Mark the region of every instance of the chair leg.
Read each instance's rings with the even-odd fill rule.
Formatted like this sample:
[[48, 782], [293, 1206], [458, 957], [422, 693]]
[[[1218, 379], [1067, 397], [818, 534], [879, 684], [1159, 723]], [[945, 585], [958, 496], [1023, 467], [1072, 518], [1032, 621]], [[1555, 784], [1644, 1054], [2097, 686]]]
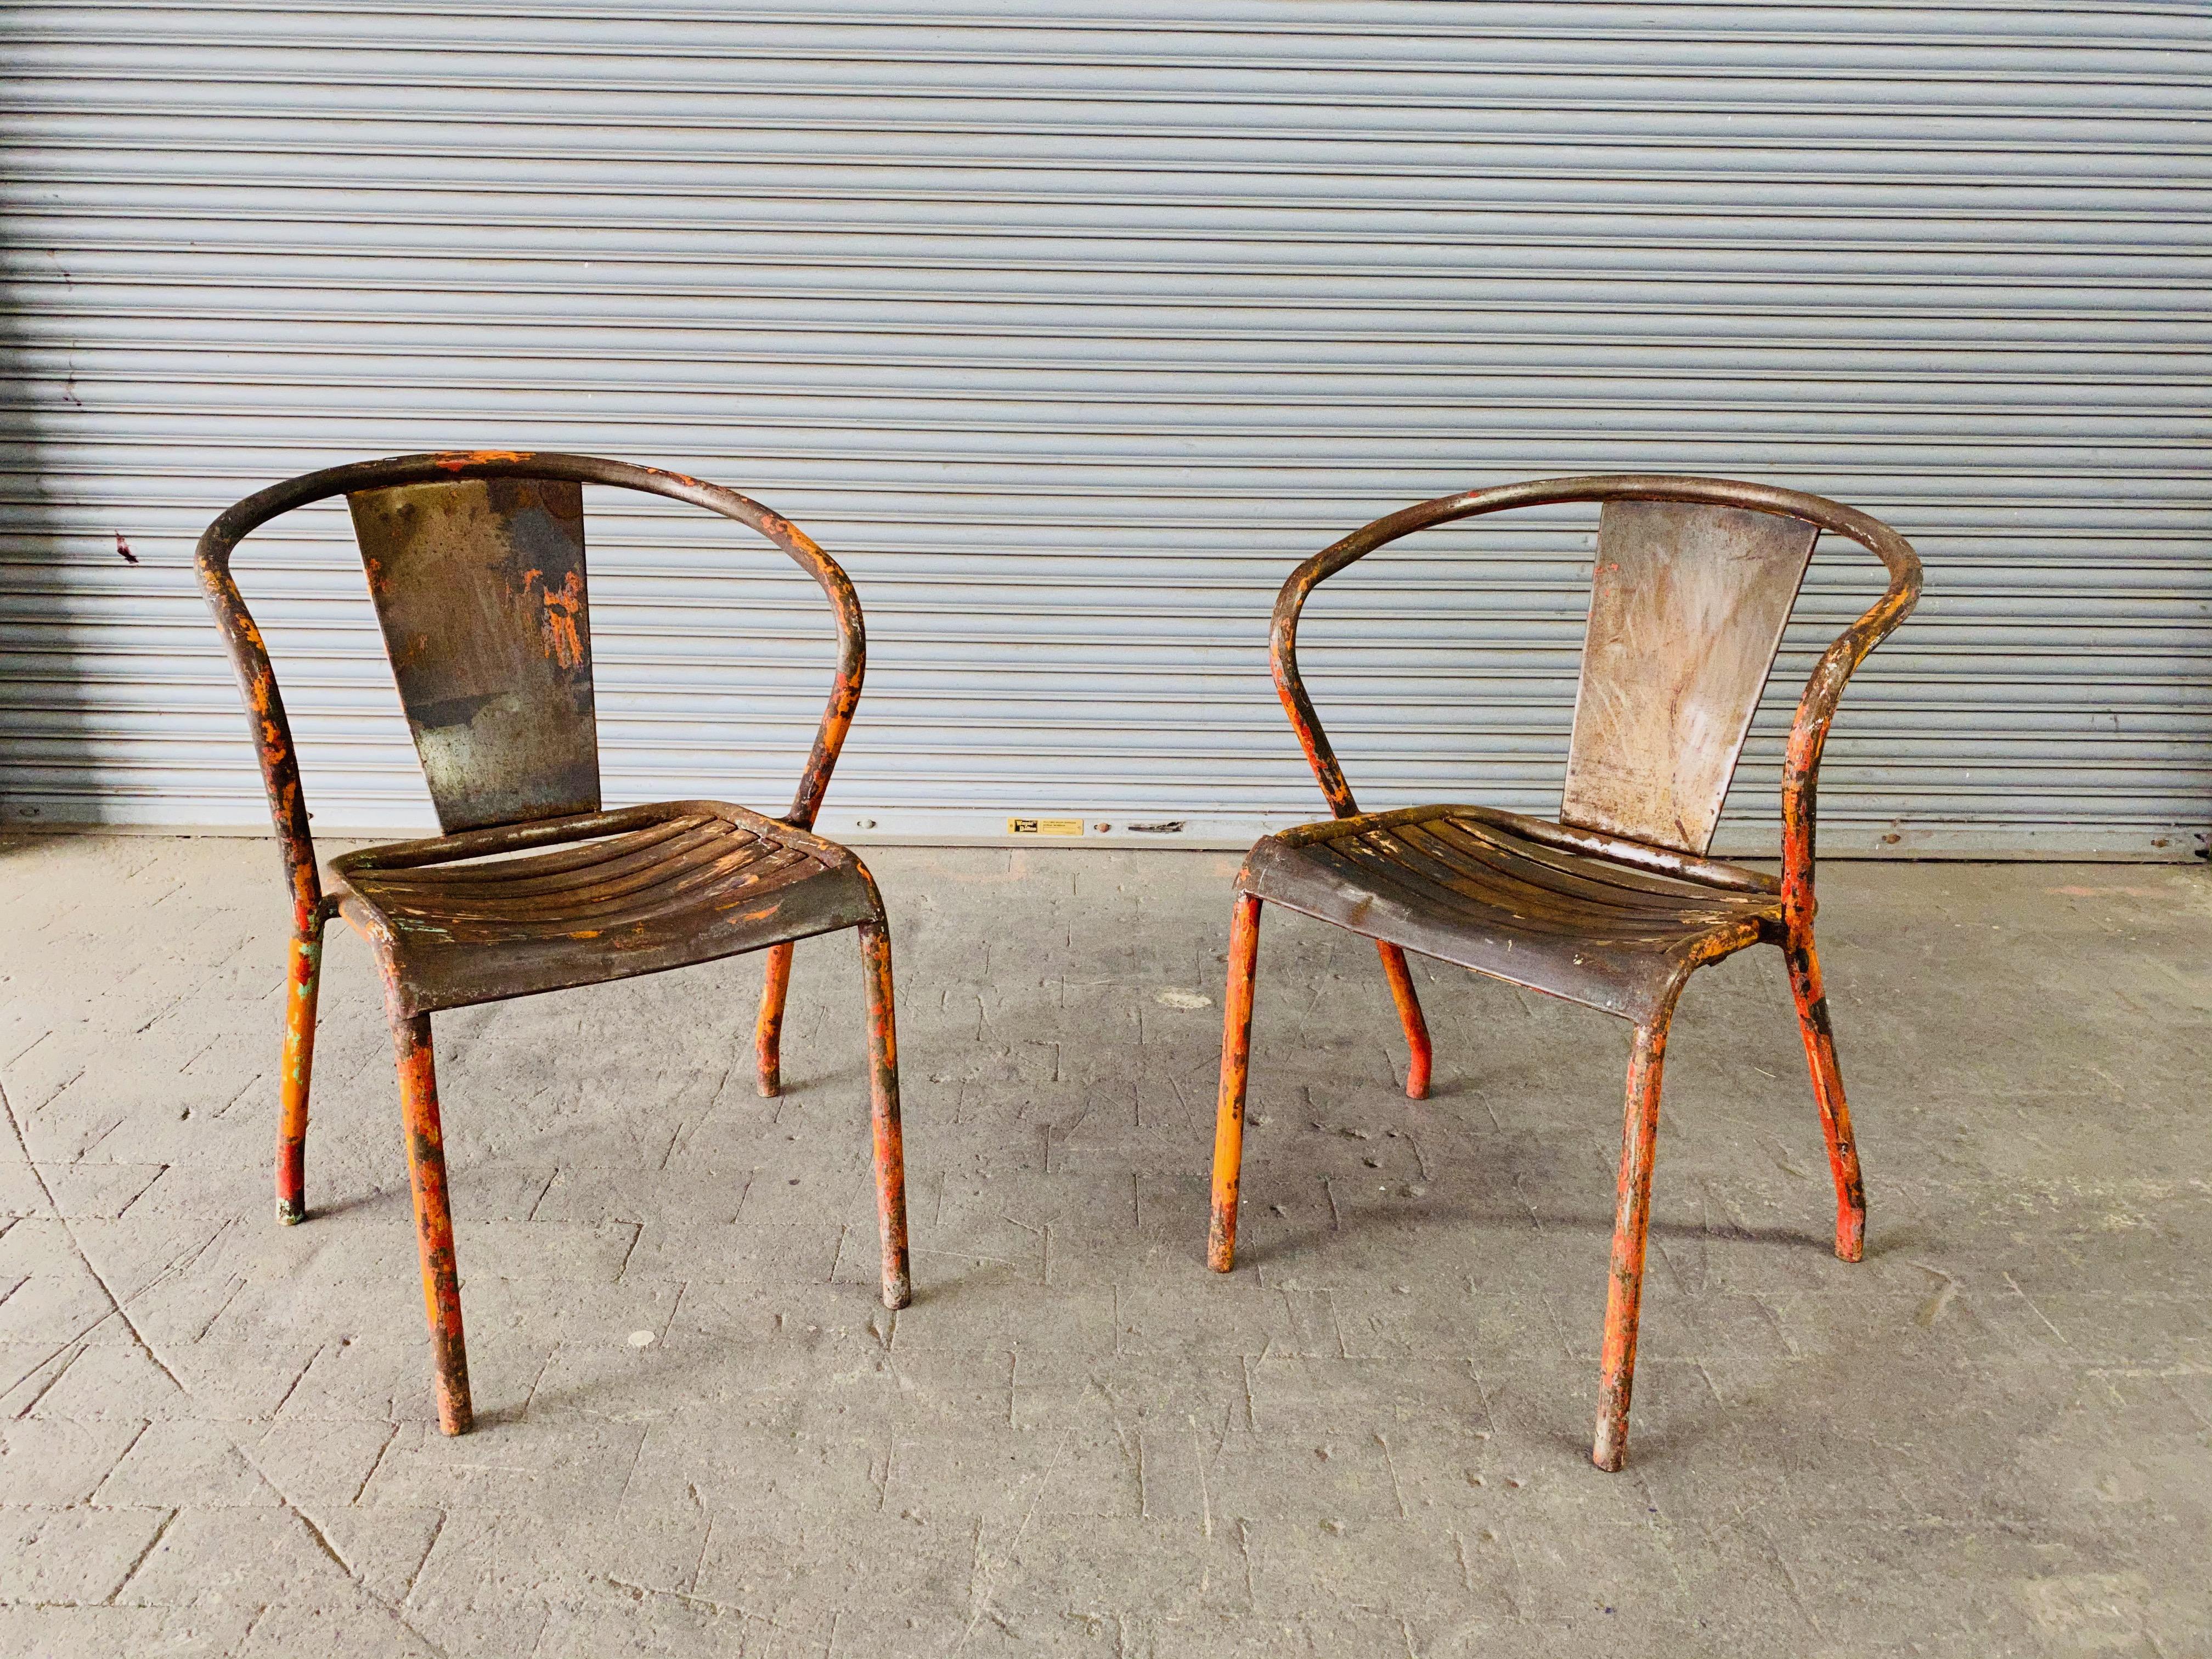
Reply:
[[1378, 951], [1410, 1050], [1406, 1086], [1407, 1096], [1416, 1100], [1426, 1097], [1431, 1074], [1432, 1053], [1429, 1033], [1402, 950], [1397, 945], [1377, 940]]
[[1236, 900], [1230, 945], [1216, 1135], [1212, 1169], [1212, 1200], [1208, 1247], [1208, 1263], [1215, 1272], [1226, 1273], [1233, 1268], [1238, 1213], [1242, 1143], [1249, 1066], [1261, 899], [1243, 892]]
[[459, 1292], [429, 1016], [395, 1014], [392, 1018], [427, 1316], [434, 1353], [434, 1381], [441, 1428], [449, 1437], [467, 1433], [473, 1423]]
[[1826, 1143], [1838, 1206], [1835, 1252], [1844, 1261], [1856, 1262], [1863, 1259], [1866, 1218], [1864, 1189], [1817, 957], [1808, 936], [1799, 946], [1784, 948], [1815, 1098]]
[[1641, 1285], [1646, 1255], [1651, 1176], [1658, 1121], [1664, 1048], [1672, 1011], [1668, 1006], [1637, 1030], [1628, 1075], [1623, 1149], [1618, 1180], [1617, 1206], [1601, 1363], [1601, 1392], [1592, 1459], [1599, 1468], [1613, 1473], [1623, 1468], [1638, 1340]]
[[891, 957], [887, 928], [881, 921], [862, 923], [859, 929], [868, 1003], [873, 1148], [882, 1252], [882, 1298], [886, 1307], [896, 1310], [908, 1306], [911, 1295]]
[[307, 932], [294, 936], [289, 949], [284, 1037], [280, 1083], [280, 1129], [275, 1176], [277, 1219], [286, 1224], [295, 1224], [305, 1218], [304, 1164], [324, 922], [317, 914]]
[[757, 1028], [756, 1046], [758, 1073], [757, 1086], [760, 1096], [773, 1097], [781, 1094], [780, 1067], [780, 1036], [795, 946], [792, 942], [771, 946], [767, 956], [766, 976]]

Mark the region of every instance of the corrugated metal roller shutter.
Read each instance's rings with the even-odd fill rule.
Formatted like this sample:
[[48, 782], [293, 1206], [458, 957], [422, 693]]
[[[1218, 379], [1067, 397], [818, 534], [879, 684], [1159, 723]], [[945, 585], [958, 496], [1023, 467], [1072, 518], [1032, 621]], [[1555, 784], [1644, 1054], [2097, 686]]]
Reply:
[[[263, 482], [342, 458], [477, 444], [573, 449], [666, 464], [746, 489], [799, 520], [848, 562], [872, 624], [869, 688], [824, 827], [961, 834], [1055, 811], [1115, 825], [1181, 818], [1187, 839], [1234, 840], [1320, 810], [1266, 675], [1266, 613], [1293, 560], [1382, 510], [1468, 485], [1585, 470], [1680, 470], [1768, 479], [1832, 495], [1890, 519], [1923, 549], [1929, 597], [1848, 696], [1823, 790], [1827, 845], [2179, 851], [2208, 818], [2207, 146], [2212, 16], [2202, 5], [1436, 5], [1000, 0], [951, 7], [286, 4], [77, 4], [8, 13], [4, 87], [7, 810], [18, 818], [253, 825], [264, 820], [233, 690], [188, 573], [191, 542], [215, 510]], [[1324, 589], [1308, 632], [1322, 702], [1367, 805], [1463, 797], [1543, 810], [1556, 804], [1587, 583], [1587, 514], [1438, 535]], [[828, 624], [813, 594], [714, 526], [599, 495], [592, 554], [611, 799], [702, 792], [771, 805], [788, 789], [827, 679]], [[318, 511], [250, 543], [239, 564], [283, 676], [325, 829], [428, 822], [341, 511]], [[1877, 588], [1869, 559], [1824, 547], [1731, 807], [1728, 845], [1769, 834], [1780, 732], [1811, 654]]]

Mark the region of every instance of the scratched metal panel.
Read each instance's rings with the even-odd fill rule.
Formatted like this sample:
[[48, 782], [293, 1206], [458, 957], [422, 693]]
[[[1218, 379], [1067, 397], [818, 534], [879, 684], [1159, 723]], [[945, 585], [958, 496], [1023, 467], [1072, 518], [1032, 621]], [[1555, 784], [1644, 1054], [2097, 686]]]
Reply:
[[1564, 792], [1562, 821], [1703, 855], [1709, 847], [1746, 737], [1818, 535], [1816, 526], [1778, 515], [1680, 502], [1614, 501], [1601, 508], [1589, 620]]
[[[1404, 4], [1396, 0], [987, 0], [956, 6], [556, 0], [537, 6], [96, 3], [8, 7], [0, 40], [0, 811], [16, 817], [251, 825], [266, 821], [231, 681], [190, 575], [191, 543], [219, 507], [269, 481], [330, 461], [447, 447], [556, 447], [665, 464], [740, 487], [798, 520], [848, 565], [869, 615], [868, 685], [821, 827], [973, 831], [1032, 811], [1237, 837], [1320, 806], [1266, 675], [1267, 612], [1291, 563], [1383, 510], [1460, 488], [1577, 471], [1680, 471], [1771, 480], [1845, 500], [1894, 522], [1927, 560], [1928, 597], [1847, 694], [1822, 775], [1823, 845], [2185, 847], [2212, 799], [2212, 13], [2197, 0], [1900, 5]], [[1464, 799], [1546, 812], [1562, 801], [1597, 514], [1565, 509], [1417, 538], [1330, 583], [1308, 611], [1304, 666], [1364, 804]], [[594, 703], [609, 802], [706, 795], [780, 811], [805, 757], [834, 650], [819, 594], [734, 526], [590, 491]], [[249, 538], [236, 571], [276, 654], [319, 827], [426, 827], [434, 818], [343, 507], [330, 505]], [[1872, 561], [1825, 538], [1745, 747], [1717, 846], [1771, 836], [1783, 732], [1814, 656], [1879, 586]]]
[[441, 828], [448, 832], [599, 810], [600, 800], [581, 486], [568, 482], [500, 478], [418, 485], [356, 493], [348, 497], [368, 584], [398, 688]]

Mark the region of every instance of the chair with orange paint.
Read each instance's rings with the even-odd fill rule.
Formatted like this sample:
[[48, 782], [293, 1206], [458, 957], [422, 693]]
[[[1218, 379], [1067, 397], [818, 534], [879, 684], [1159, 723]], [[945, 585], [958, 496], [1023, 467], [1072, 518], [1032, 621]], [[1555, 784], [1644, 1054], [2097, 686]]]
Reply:
[[[1214, 1159], [1210, 1265], [1224, 1273], [1233, 1267], [1259, 919], [1262, 903], [1274, 903], [1376, 939], [1411, 1050], [1406, 1089], [1418, 1099], [1429, 1086], [1430, 1040], [1403, 953], [1426, 955], [1628, 1019], [1634, 1024], [1593, 1461], [1610, 1471], [1624, 1462], [1665, 1043], [1675, 1002], [1694, 969], [1758, 942], [1778, 945], [1786, 959], [1837, 1194], [1836, 1255], [1860, 1260], [1865, 1225], [1864, 1194], [1813, 939], [1814, 797], [1821, 751], [1845, 680], [1914, 605], [1922, 575], [1912, 548], [1886, 525], [1855, 509], [1784, 489], [1691, 477], [1607, 476], [1536, 481], [1434, 500], [1380, 519], [1308, 560], [1286, 581], [1274, 610], [1272, 649], [1277, 689], [1336, 817], [1259, 841], [1237, 879]], [[1296, 638], [1302, 606], [1317, 585], [1359, 559], [1419, 530], [1509, 509], [1569, 502], [1601, 502], [1593, 590], [1561, 811], [1553, 821], [1470, 804], [1360, 812], [1298, 673]], [[1780, 878], [1706, 857], [1740, 752], [1817, 540], [1825, 530], [1859, 543], [1887, 568], [1887, 591], [1818, 661], [1796, 712], [1782, 781], [1783, 856]]]
[[[858, 930], [868, 1006], [874, 1152], [885, 1304], [902, 1308], [910, 1297], [890, 942], [882, 901], [860, 860], [810, 830], [858, 702], [866, 656], [861, 610], [838, 563], [786, 520], [735, 491], [654, 469], [571, 454], [480, 453], [400, 457], [329, 468], [271, 486], [226, 510], [200, 539], [198, 568], [239, 677], [283, 857], [293, 911], [276, 1189], [281, 1221], [305, 1218], [304, 1153], [322, 935], [329, 918], [340, 915], [369, 942], [382, 976], [395, 1046], [441, 1425], [451, 1435], [473, 1423], [430, 1031], [434, 1012], [768, 951], [766, 983], [755, 1041], [761, 1093], [780, 1092], [780, 1032], [795, 940], [850, 928]], [[585, 556], [583, 485], [634, 490], [689, 503], [747, 526], [793, 559], [823, 589], [840, 639], [834, 684], [790, 810], [777, 819], [720, 801], [685, 800], [602, 811]], [[292, 736], [264, 641], [229, 572], [233, 550], [249, 532], [295, 507], [345, 496], [391, 661], [443, 835], [356, 852], [332, 861], [337, 890], [326, 893], [318, 870]]]

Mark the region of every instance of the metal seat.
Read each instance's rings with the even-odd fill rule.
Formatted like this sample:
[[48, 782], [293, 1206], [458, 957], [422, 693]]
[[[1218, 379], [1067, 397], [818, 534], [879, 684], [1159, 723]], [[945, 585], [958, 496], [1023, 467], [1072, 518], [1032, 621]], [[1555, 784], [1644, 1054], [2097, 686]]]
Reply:
[[[294, 912], [276, 1180], [280, 1221], [305, 1218], [305, 1149], [323, 927], [341, 915], [376, 951], [393, 1034], [441, 1428], [462, 1434], [472, 1421], [429, 1019], [439, 1010], [653, 972], [764, 948], [769, 953], [755, 1046], [761, 1093], [780, 1092], [780, 1035], [795, 940], [848, 927], [858, 930], [868, 1005], [872, 1114], [885, 1304], [901, 1309], [910, 1297], [890, 941], [880, 896], [857, 857], [810, 831], [855, 708], [866, 664], [862, 612], [845, 572], [790, 522], [736, 492], [651, 468], [574, 455], [486, 452], [392, 458], [326, 469], [272, 486], [226, 510], [200, 539], [198, 572], [240, 678], [284, 861]], [[658, 494], [745, 524], [807, 570], [828, 597], [839, 634], [838, 662], [827, 706], [789, 811], [778, 820], [728, 804], [692, 800], [602, 811], [584, 538], [583, 484]], [[251, 531], [294, 508], [342, 495], [348, 500], [376, 613], [443, 836], [370, 848], [333, 861], [336, 893], [322, 889], [291, 732], [263, 640], [229, 572], [232, 551]]]
[[1269, 836], [1254, 847], [1239, 884], [1255, 896], [1411, 951], [1640, 1022], [1654, 1014], [1692, 968], [1762, 940], [1780, 940], [1784, 921], [1778, 881], [1759, 873], [1701, 860], [1700, 879], [1620, 862], [1561, 836], [1558, 826], [1499, 810], [1458, 804], [1357, 815]]
[[[1865, 1197], [1813, 939], [1814, 800], [1820, 758], [1843, 685], [1868, 653], [1910, 612], [1920, 589], [1920, 563], [1905, 539], [1866, 514], [1799, 492], [1723, 480], [1623, 475], [1545, 480], [1437, 499], [1378, 520], [1305, 562], [1284, 585], [1275, 609], [1272, 647], [1277, 689], [1336, 817], [1261, 839], [1239, 874], [1230, 952], [1208, 1258], [1223, 1273], [1234, 1265], [1259, 915], [1275, 902], [1375, 939], [1409, 1046], [1408, 1095], [1428, 1091], [1431, 1040], [1403, 953], [1410, 950], [1634, 1021], [1594, 1458], [1610, 1472], [1625, 1462], [1664, 1046], [1676, 1000], [1695, 969], [1758, 942], [1778, 945], [1786, 959], [1838, 1198], [1836, 1254], [1855, 1262], [1863, 1254]], [[1561, 811], [1554, 822], [1480, 806], [1446, 805], [1361, 813], [1297, 669], [1297, 629], [1305, 599], [1321, 582], [1367, 554], [1424, 528], [1511, 507], [1602, 502], [1588, 628]], [[1744, 741], [1819, 534], [1845, 535], [1877, 555], [1891, 576], [1886, 594], [1822, 654], [1796, 709], [1783, 778], [1783, 871], [1778, 879], [1705, 857]]]
[[523, 856], [494, 856], [519, 844], [510, 831], [482, 832], [371, 848], [332, 861], [330, 868], [348, 890], [338, 898], [339, 915], [370, 940], [400, 1006], [413, 1014], [677, 968], [872, 921], [879, 909], [866, 872], [850, 852], [810, 833], [726, 803], [685, 800], [533, 824], [529, 845], [565, 846], [567, 850]]

